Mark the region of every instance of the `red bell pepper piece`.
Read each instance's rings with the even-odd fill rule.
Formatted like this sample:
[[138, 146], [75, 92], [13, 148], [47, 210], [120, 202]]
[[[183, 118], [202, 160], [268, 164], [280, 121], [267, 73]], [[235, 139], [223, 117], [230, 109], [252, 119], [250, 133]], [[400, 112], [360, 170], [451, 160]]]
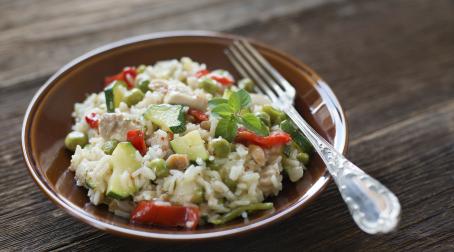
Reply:
[[127, 141], [131, 142], [132, 145], [140, 152], [142, 156], [146, 154], [147, 150], [147, 145], [146, 147], [144, 136], [144, 132], [138, 129], [134, 130], [129, 130], [127, 133]]
[[169, 141], [172, 141], [174, 138], [174, 134], [175, 133], [171, 132], [166, 133], [168, 134]]
[[157, 202], [151, 201], [140, 201], [136, 207], [131, 214], [131, 221], [133, 222], [145, 224], [152, 224], [161, 226], [172, 227], [185, 227], [189, 229], [195, 229], [199, 222], [199, 208], [194, 206], [188, 206], [168, 205], [164, 203]]
[[197, 123], [199, 123], [203, 121], [207, 121], [209, 119], [208, 115], [206, 115], [203, 111], [191, 108], [189, 108], [188, 113], [190, 115], [194, 117]]
[[128, 89], [130, 89], [134, 87], [134, 81], [137, 75], [137, 72], [135, 67], [127, 67], [122, 70], [124, 80], [127, 84], [128, 85]]
[[206, 69], [202, 69], [204, 70], [198, 70], [200, 71], [196, 72], [194, 76], [197, 78], [199, 78], [208, 74], [209, 74], [209, 71]]
[[290, 135], [284, 132], [274, 133], [268, 136], [260, 136], [252, 132], [242, 129], [241, 128], [238, 132], [235, 140], [238, 142], [245, 144], [255, 144], [263, 148], [271, 148], [275, 146], [282, 145], [283, 145], [291, 141], [292, 139]]
[[224, 86], [228, 86], [232, 84], [233, 83], [233, 79], [227, 76], [215, 74], [213, 74], [209, 77], [212, 79], [218, 82]]
[[99, 116], [95, 113], [93, 112], [85, 116], [85, 120], [90, 127], [91, 128], [98, 128], [99, 124]]
[[121, 72], [115, 75], [106, 77], [104, 81], [105, 85], [109, 85], [112, 82], [117, 80], [120, 81], [124, 81], [127, 85], [129, 90], [130, 89], [134, 87], [134, 81], [137, 75], [137, 71], [135, 67], [125, 67]]

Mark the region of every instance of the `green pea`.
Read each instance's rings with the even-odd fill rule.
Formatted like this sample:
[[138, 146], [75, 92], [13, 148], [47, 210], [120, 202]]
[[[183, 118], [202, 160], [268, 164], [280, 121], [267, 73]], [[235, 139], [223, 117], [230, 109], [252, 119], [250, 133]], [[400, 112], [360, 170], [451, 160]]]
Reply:
[[209, 78], [203, 78], [199, 83], [199, 87], [203, 89], [204, 91], [214, 95], [219, 94], [223, 91], [222, 90], [220, 86], [213, 80]]
[[271, 120], [269, 114], [268, 114], [264, 112], [256, 112], [255, 114], [266, 126], [270, 127], [271, 125]]
[[71, 131], [66, 137], [64, 142], [66, 148], [72, 151], [75, 151], [77, 146], [79, 145], [82, 147], [83, 147], [88, 143], [88, 139], [87, 135], [81, 132], [75, 131]]
[[212, 149], [215, 157], [218, 158], [226, 158], [230, 153], [230, 144], [227, 140], [220, 138], [216, 139], [215, 139], [210, 142], [210, 146]]
[[271, 124], [274, 125], [278, 124], [282, 121], [286, 119], [286, 114], [283, 112], [275, 108], [270, 105], [265, 105], [262, 107], [262, 111], [268, 114], [270, 118]]
[[309, 162], [310, 157], [309, 156], [307, 153], [301, 152], [299, 153], [298, 153], [296, 157], [298, 161], [302, 162], [305, 165], [307, 165]]
[[148, 85], [150, 84], [150, 80], [144, 80], [137, 84], [138, 89], [139, 89], [144, 93], [145, 93], [150, 90]]
[[243, 79], [238, 82], [238, 86], [243, 89], [249, 92], [253, 92], [254, 90], [255, 83], [250, 79], [249, 78], [245, 78]]
[[133, 88], [127, 93], [124, 99], [124, 102], [129, 106], [135, 105], [136, 104], [141, 101], [144, 97], [144, 93], [139, 89], [137, 88]]
[[150, 168], [154, 171], [157, 177], [157, 178], [161, 178], [165, 177], [169, 175], [169, 169], [167, 168], [165, 160], [160, 158], [158, 158], [149, 162], [147, 165]]
[[197, 188], [194, 192], [194, 194], [191, 200], [192, 203], [199, 204], [203, 202], [204, 198], [204, 191], [203, 187], [197, 187]]
[[107, 141], [102, 145], [101, 149], [104, 151], [105, 154], [110, 155], [111, 155], [114, 150], [119, 142], [119, 141], [116, 140], [115, 139]]

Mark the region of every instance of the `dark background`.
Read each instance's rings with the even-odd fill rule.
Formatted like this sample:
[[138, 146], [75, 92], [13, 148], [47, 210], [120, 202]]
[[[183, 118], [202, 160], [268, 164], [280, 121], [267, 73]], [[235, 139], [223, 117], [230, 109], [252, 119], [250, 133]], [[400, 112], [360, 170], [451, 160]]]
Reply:
[[[4, 0], [0, 2], [0, 148], [0, 250], [122, 250], [184, 251], [188, 250], [265, 251], [339, 250], [376, 251], [454, 251], [454, 0], [397, 0], [393, 1], [311, 0], [307, 1], [289, 0], [253, 0], [249, 1], [193, 0], [114, 1]], [[385, 184], [397, 194], [403, 207], [400, 229], [391, 234], [379, 236], [366, 235], [355, 226], [334, 185], [330, 185], [325, 193], [310, 206], [288, 220], [247, 236], [201, 243], [162, 244], [144, 242], [111, 236], [76, 220], [52, 204], [31, 180], [22, 159], [20, 148], [20, 129], [25, 109], [34, 93], [54, 71], [70, 60], [100, 45], [130, 36], [159, 31], [180, 29], [203, 29], [229, 32], [257, 39], [293, 55], [308, 64], [324, 78], [334, 90], [347, 114], [350, 125], [350, 146], [349, 157], [359, 166]]]

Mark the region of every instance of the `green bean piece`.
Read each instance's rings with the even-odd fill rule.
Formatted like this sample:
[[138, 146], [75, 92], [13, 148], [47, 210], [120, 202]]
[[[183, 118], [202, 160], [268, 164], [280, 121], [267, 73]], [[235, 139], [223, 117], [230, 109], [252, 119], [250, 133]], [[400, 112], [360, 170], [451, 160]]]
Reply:
[[204, 198], [204, 191], [203, 187], [198, 187], [194, 192], [194, 194], [191, 200], [192, 203], [199, 204], [203, 202]]
[[217, 138], [219, 139], [215, 139], [210, 142], [210, 146], [212, 149], [215, 157], [218, 158], [227, 158], [230, 153], [230, 143], [226, 140], [222, 138]]
[[231, 179], [230, 179], [228, 171], [226, 169], [222, 169], [220, 173], [223, 182], [232, 192], [236, 192], [237, 182]]
[[218, 225], [226, 223], [240, 216], [244, 212], [248, 212], [248, 213], [261, 210], [268, 210], [273, 208], [273, 203], [269, 202], [267, 203], [256, 203], [245, 206], [241, 206], [232, 210], [232, 211], [224, 215], [218, 219], [211, 221], [212, 224]]
[[217, 160], [207, 160], [207, 164], [208, 168], [212, 169], [210, 170], [215, 170], [217, 171], [221, 169], [222, 168], [222, 164], [217, 162], [215, 161]]
[[306, 165], [309, 163], [309, 155], [307, 153], [301, 152], [299, 153], [298, 153], [296, 157], [298, 161], [302, 162], [305, 166]]
[[274, 125], [278, 124], [282, 121], [286, 119], [286, 114], [283, 112], [275, 108], [270, 105], [265, 105], [262, 107], [262, 111], [268, 114], [270, 118], [271, 124]]
[[167, 168], [165, 160], [160, 158], [156, 158], [148, 163], [147, 166], [151, 168], [155, 173], [157, 178], [161, 178], [165, 177], [169, 175], [169, 169]]
[[243, 89], [249, 92], [253, 92], [254, 90], [255, 83], [250, 79], [248, 78], [244, 78], [238, 82], [238, 86]]
[[145, 93], [150, 90], [149, 86], [148, 85], [150, 84], [150, 80], [144, 80], [137, 84], [138, 89], [139, 89], [144, 93]]
[[199, 85], [200, 88], [209, 93], [214, 95], [219, 94], [223, 91], [222, 90], [220, 86], [213, 80], [207, 77], [200, 80]]
[[114, 150], [119, 142], [119, 141], [116, 140], [115, 139], [107, 141], [102, 145], [101, 149], [104, 151], [105, 154], [110, 155], [111, 155]]
[[127, 93], [124, 99], [124, 102], [129, 106], [135, 105], [136, 104], [141, 101], [144, 97], [144, 93], [139, 89], [137, 88], [133, 88]]
[[81, 132], [75, 131], [71, 131], [66, 137], [64, 142], [66, 148], [72, 151], [75, 151], [77, 146], [79, 145], [82, 147], [84, 147], [87, 143], [88, 145], [88, 139], [87, 135]]
[[270, 114], [268, 114], [264, 112], [256, 112], [255, 114], [266, 126], [270, 127], [271, 125], [271, 119], [269, 115]]

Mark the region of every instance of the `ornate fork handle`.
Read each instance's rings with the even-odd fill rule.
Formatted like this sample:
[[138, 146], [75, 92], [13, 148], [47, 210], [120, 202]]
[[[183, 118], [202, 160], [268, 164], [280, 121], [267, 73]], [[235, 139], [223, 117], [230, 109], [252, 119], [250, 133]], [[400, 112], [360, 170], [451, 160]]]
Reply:
[[391, 232], [396, 227], [399, 221], [401, 207], [397, 198], [391, 191], [382, 184], [364, 172], [338, 152], [305, 121], [292, 105], [287, 105], [284, 109], [288, 115], [307, 137], [323, 160], [332, 176], [357, 225], [364, 231], [371, 234]]

